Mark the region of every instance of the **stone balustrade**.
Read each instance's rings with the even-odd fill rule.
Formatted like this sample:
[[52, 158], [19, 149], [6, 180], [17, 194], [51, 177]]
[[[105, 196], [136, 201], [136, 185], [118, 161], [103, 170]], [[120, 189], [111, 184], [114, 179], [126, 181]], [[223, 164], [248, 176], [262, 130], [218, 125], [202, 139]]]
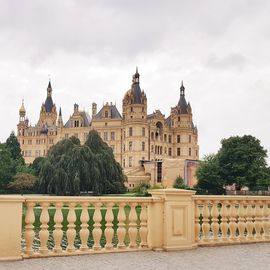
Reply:
[[88, 254], [107, 252], [122, 252], [142, 250], [177, 250], [190, 249], [199, 246], [249, 243], [258, 242], [270, 242], [270, 236], [269, 232], [270, 226], [270, 197], [264, 196], [197, 196], [194, 191], [173, 189], [150, 190], [152, 197], [76, 197], [42, 196], [0, 196], [0, 260], [12, 260], [26, 258]]
[[212, 245], [218, 245], [244, 243], [261, 242], [266, 242], [270, 240], [269, 230], [270, 228], [270, 221], [269, 219], [270, 211], [269, 207], [270, 203], [270, 198], [262, 196], [194, 196], [195, 206], [195, 239], [199, 246]]

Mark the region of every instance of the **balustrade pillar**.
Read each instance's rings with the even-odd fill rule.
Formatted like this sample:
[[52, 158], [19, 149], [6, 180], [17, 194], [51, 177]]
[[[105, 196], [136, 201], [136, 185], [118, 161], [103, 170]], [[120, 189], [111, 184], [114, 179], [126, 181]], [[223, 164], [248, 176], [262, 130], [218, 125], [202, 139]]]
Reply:
[[245, 218], [245, 201], [239, 201], [238, 216], [238, 225], [239, 239], [241, 242], [245, 242], [246, 241], [245, 232], [246, 227]]
[[219, 227], [218, 218], [219, 214], [218, 209], [218, 201], [213, 201], [211, 214], [212, 216], [212, 220], [211, 229], [213, 234], [213, 238], [212, 240], [216, 242], [217, 241], [219, 240], [218, 236], [219, 232]]
[[148, 231], [147, 222], [147, 204], [143, 203], [141, 205], [140, 222], [140, 227], [139, 231], [141, 242], [140, 241], [140, 246], [141, 248], [145, 248], [148, 247], [147, 238]]
[[80, 236], [81, 240], [81, 244], [80, 249], [81, 251], [85, 251], [89, 250], [88, 244], [89, 232], [88, 225], [89, 217], [88, 208], [88, 204], [89, 203], [85, 202], [83, 203], [82, 204], [82, 210], [80, 218], [81, 224]]
[[260, 201], [256, 202], [254, 212], [255, 212], [254, 223], [255, 231], [256, 235], [255, 236], [257, 240], [261, 240], [262, 238], [261, 231], [263, 227], [263, 221], [262, 223], [263, 216], [263, 212], [262, 214], [263, 209], [261, 207], [262, 203], [263, 202]]
[[200, 203], [202, 202], [198, 201], [195, 204], [195, 241], [198, 242], [200, 241], [200, 230], [201, 232], [200, 217], [201, 214], [200, 209]]
[[113, 211], [112, 212], [113, 203], [108, 203], [107, 205], [107, 209], [105, 217], [106, 225], [105, 234], [106, 242], [105, 249], [107, 250], [111, 250], [113, 248], [112, 241], [114, 233], [113, 227], [113, 223], [112, 223], [114, 218]]
[[126, 226], [124, 222], [125, 222], [126, 218], [125, 209], [124, 211], [125, 203], [120, 203], [119, 206], [119, 210], [117, 218], [118, 220], [117, 236], [118, 240], [117, 248], [120, 249], [125, 249], [126, 247], [125, 243], [124, 243], [126, 232]]
[[132, 203], [130, 204], [131, 208], [129, 215], [129, 226], [128, 233], [130, 241], [129, 248], [137, 248], [137, 244], [136, 242], [138, 230], [137, 229], [137, 218], [136, 207], [137, 203]]
[[229, 223], [230, 236], [229, 239], [231, 241], [236, 241], [237, 239], [236, 235], [237, 225], [236, 221], [237, 219], [236, 220], [237, 215], [236, 208], [236, 202], [234, 201], [232, 201], [230, 205], [230, 208]]
[[246, 221], [247, 233], [247, 239], [248, 241], [252, 241], [253, 239], [253, 231], [254, 227], [253, 218], [254, 211], [253, 210], [253, 202], [249, 201], [247, 206], [246, 217], [247, 223]]
[[42, 203], [41, 204], [42, 210], [40, 218], [41, 225], [40, 227], [41, 229], [39, 233], [40, 243], [39, 253], [46, 255], [48, 253], [48, 249], [47, 245], [49, 237], [48, 225], [49, 219], [49, 215], [48, 210], [49, 204], [48, 202], [44, 202]]
[[74, 240], [75, 242], [76, 232], [75, 227], [76, 218], [75, 209], [74, 209], [76, 204], [74, 203], [70, 203], [69, 206], [69, 210], [67, 218], [68, 225], [66, 226], [68, 227], [67, 232], [67, 240], [68, 244], [67, 249], [68, 252], [73, 252], [75, 251]]
[[54, 216], [54, 222], [55, 222], [53, 234], [54, 242], [54, 246], [53, 251], [56, 253], [61, 253], [62, 251], [61, 242], [63, 237], [62, 224], [63, 220], [62, 207], [63, 203], [62, 202], [58, 202], [54, 204], [56, 209]]
[[221, 213], [220, 211], [221, 215], [221, 223], [220, 227], [221, 227], [222, 238], [222, 242], [227, 242], [228, 240], [227, 236], [228, 232], [228, 226], [229, 228], [228, 221], [228, 214], [227, 205], [227, 201], [223, 201], [222, 204]]
[[33, 202], [28, 202], [26, 203], [27, 209], [25, 220], [25, 239], [26, 245], [25, 254], [29, 255], [27, 256], [31, 256], [34, 254], [33, 245], [34, 238], [35, 236], [34, 227], [33, 223], [35, 222], [35, 218], [34, 209], [35, 203]]
[[203, 217], [202, 232], [203, 238], [202, 236], [203, 241], [208, 242], [209, 240], [210, 224], [209, 225], [210, 219], [209, 202], [210, 201], [205, 201], [203, 205], [202, 215]]
[[94, 251], [98, 251], [101, 250], [100, 240], [101, 238], [102, 233], [101, 226], [102, 217], [100, 208], [102, 204], [99, 202], [94, 204], [95, 208], [94, 217], [93, 215], [94, 226], [93, 233], [92, 231], [94, 242], [93, 249]]
[[269, 228], [270, 230], [270, 224], [269, 215], [270, 217], [269, 203], [267, 200], [265, 203], [264, 201], [263, 208], [263, 231], [264, 229], [263, 238], [264, 240], [269, 241], [270, 239]]

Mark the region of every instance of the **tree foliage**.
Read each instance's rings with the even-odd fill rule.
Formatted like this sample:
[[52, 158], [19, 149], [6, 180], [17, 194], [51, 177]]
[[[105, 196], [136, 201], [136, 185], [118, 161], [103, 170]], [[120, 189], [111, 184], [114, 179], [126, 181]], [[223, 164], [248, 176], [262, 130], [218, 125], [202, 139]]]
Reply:
[[101, 139], [96, 131], [91, 131], [84, 145], [80, 145], [80, 140], [74, 137], [60, 141], [50, 149], [47, 158], [40, 163], [40, 173], [39, 190], [43, 193], [51, 193], [59, 195], [78, 195], [82, 191], [91, 191], [95, 194], [121, 193], [125, 192], [124, 182], [125, 178], [120, 164], [115, 161], [113, 153], [110, 147], [105, 143]]
[[174, 188], [181, 189], [188, 189], [190, 188], [186, 185], [185, 184], [183, 178], [179, 175], [175, 180], [175, 181], [173, 185]]
[[15, 192], [28, 192], [34, 191], [37, 181], [37, 177], [31, 174], [27, 173], [18, 173], [13, 177], [13, 181], [9, 183], [7, 187], [11, 190]]
[[223, 139], [221, 142], [221, 147], [217, 154], [208, 156], [203, 161], [202, 160], [196, 173], [198, 180], [197, 187], [206, 190], [210, 193], [220, 194], [224, 192], [225, 185], [235, 184], [237, 189], [246, 186], [253, 189], [259, 186], [268, 186], [270, 182], [270, 171], [266, 164], [267, 151], [260, 145], [260, 141], [251, 135], [245, 135], [241, 137], [237, 136], [231, 137], [227, 139]]

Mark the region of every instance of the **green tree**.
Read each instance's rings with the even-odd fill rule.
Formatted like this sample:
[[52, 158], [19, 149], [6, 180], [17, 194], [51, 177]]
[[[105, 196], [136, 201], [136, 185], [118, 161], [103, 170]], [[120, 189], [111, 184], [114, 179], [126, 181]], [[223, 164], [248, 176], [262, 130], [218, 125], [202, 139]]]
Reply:
[[13, 130], [8, 138], [7, 138], [6, 142], [6, 146], [9, 151], [10, 151], [12, 159], [17, 161], [21, 163], [22, 164], [24, 164], [24, 160], [22, 156], [21, 151], [20, 145], [18, 141], [16, 136], [15, 135], [14, 131]]
[[241, 137], [239, 136], [231, 137], [227, 139], [223, 139], [221, 142], [222, 146], [218, 154], [218, 158], [220, 170], [220, 177], [225, 180], [226, 180], [226, 184], [231, 184], [235, 183], [238, 190], [239, 189], [244, 186], [248, 186], [251, 190], [252, 189], [257, 186], [258, 182], [263, 180], [266, 176], [264, 172], [267, 166], [266, 159], [267, 155], [267, 151], [260, 145], [260, 141], [254, 137], [250, 135], [246, 135]]
[[175, 180], [174, 184], [173, 185], [174, 188], [181, 189], [189, 189], [189, 188], [188, 186], [184, 184], [184, 182], [183, 178], [179, 175]]
[[207, 156], [205, 156], [203, 160], [199, 162], [199, 166], [196, 172], [196, 176], [198, 180], [198, 182], [195, 188], [203, 190], [205, 193], [212, 194], [223, 194], [225, 190], [224, 189], [224, 188], [226, 181], [221, 178], [220, 175], [220, 169], [219, 165], [218, 156], [213, 154]]
[[33, 192], [36, 186], [37, 178], [37, 177], [31, 174], [27, 173], [18, 173], [13, 177], [13, 181], [9, 183], [7, 187], [11, 190], [15, 192], [24, 193]]
[[12, 156], [10, 152], [7, 148], [5, 144], [0, 144], [0, 189], [4, 190], [6, 189], [8, 184], [12, 179], [12, 178], [16, 173], [16, 163], [12, 158]]
[[270, 182], [270, 176], [269, 169], [266, 162], [267, 152], [260, 144], [260, 141], [251, 135], [245, 135], [241, 137], [237, 136], [231, 137], [227, 139], [223, 139], [221, 142], [221, 147], [217, 154], [208, 156], [203, 161], [202, 160], [196, 173], [198, 180], [197, 188], [202, 189], [214, 194], [219, 194], [223, 192], [223, 187], [227, 185], [235, 184], [237, 189], [241, 189], [241, 187], [246, 186], [252, 189], [262, 186], [266, 187]]
[[113, 153], [110, 147], [105, 143], [101, 139], [96, 131], [91, 131], [84, 145], [80, 145], [80, 142], [77, 138], [73, 137], [61, 141], [52, 147], [44, 161], [40, 162], [40, 170], [39, 174], [40, 178], [39, 185], [39, 191], [42, 193], [54, 193], [60, 195], [76, 195], [80, 193], [80, 191], [91, 191], [95, 194], [124, 193], [125, 189], [124, 183], [125, 179], [121, 166], [115, 161]]

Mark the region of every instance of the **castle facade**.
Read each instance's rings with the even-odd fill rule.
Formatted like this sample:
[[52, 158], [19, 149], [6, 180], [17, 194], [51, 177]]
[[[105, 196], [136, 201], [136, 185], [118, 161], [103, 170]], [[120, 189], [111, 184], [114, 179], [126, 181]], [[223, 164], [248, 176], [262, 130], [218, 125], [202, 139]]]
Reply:
[[87, 112], [79, 109], [79, 105], [75, 103], [73, 113], [65, 124], [62, 118], [61, 107], [58, 112], [52, 98], [52, 87], [50, 81], [47, 88], [47, 97], [41, 107], [39, 120], [35, 126], [30, 125], [23, 102], [19, 112], [19, 122], [17, 126], [17, 135], [25, 161], [28, 165], [33, 162], [35, 158], [47, 155], [49, 148], [61, 140], [73, 136], [78, 137], [83, 144], [90, 130], [95, 129], [103, 140], [111, 147], [117, 161], [121, 164], [128, 179], [127, 187], [132, 188], [143, 182], [155, 185], [171, 186], [177, 176], [181, 176], [187, 185], [192, 186], [196, 181], [194, 174], [199, 159], [198, 130], [194, 125], [191, 106], [186, 100], [183, 82], [180, 88], [180, 95], [178, 103], [171, 110], [170, 114], [167, 118], [158, 109], [151, 114], [147, 114], [147, 97], [145, 92], [140, 89], [140, 75], [137, 68], [133, 76], [131, 88], [125, 93], [122, 104], [122, 115], [113, 103], [105, 103], [98, 112], [97, 103], [92, 103], [91, 115]]

